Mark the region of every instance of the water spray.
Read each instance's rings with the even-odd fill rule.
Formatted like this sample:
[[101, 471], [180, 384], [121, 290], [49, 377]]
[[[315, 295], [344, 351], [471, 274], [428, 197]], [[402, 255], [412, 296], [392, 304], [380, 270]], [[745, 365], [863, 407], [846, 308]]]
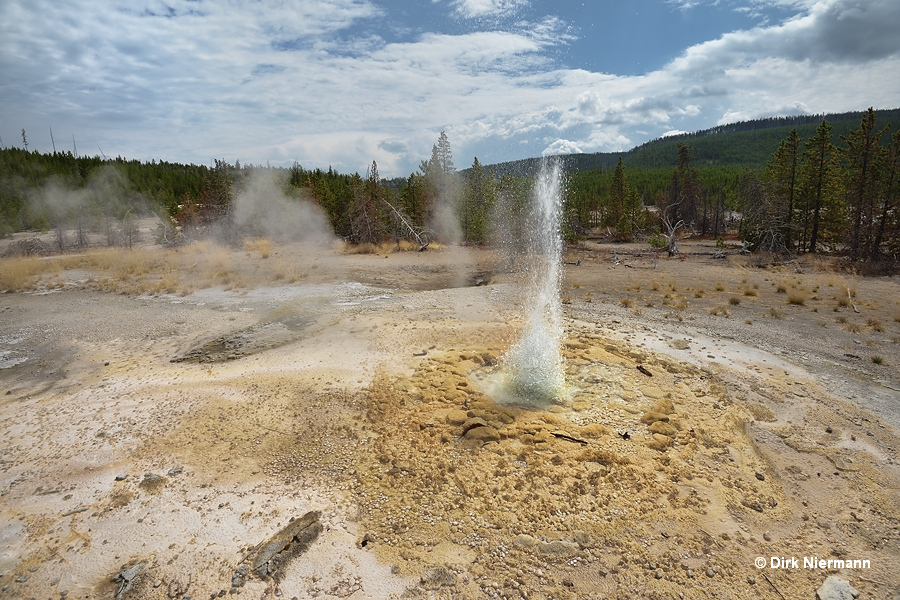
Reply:
[[560, 231], [560, 218], [563, 187], [563, 176], [560, 160], [553, 158], [546, 158], [541, 161], [541, 166], [535, 181], [525, 235], [526, 250], [525, 254], [527, 278], [526, 286], [525, 315], [526, 319], [521, 338], [502, 361], [507, 378], [505, 387], [510, 401], [543, 404], [558, 398], [564, 390], [564, 375], [560, 349], [562, 334], [560, 291], [563, 243]]

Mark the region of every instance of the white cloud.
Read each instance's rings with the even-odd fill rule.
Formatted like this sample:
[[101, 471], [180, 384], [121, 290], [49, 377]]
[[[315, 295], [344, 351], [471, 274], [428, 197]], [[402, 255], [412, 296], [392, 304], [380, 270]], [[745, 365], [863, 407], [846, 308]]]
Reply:
[[452, 4], [459, 15], [465, 18], [500, 17], [506, 16], [514, 13], [530, 3], [526, 0], [454, 0]]
[[[487, 164], [542, 153], [627, 150], [635, 143], [673, 131], [702, 129], [719, 122], [789, 114], [895, 107], [900, 96], [900, 79], [889, 75], [900, 70], [900, 39], [889, 27], [900, 21], [900, 3], [895, 0], [765, 0], [797, 12], [783, 23], [730, 33], [691, 48], [660, 70], [638, 76], [619, 76], [560, 66], [556, 53], [572, 39], [568, 24], [551, 15], [534, 23], [515, 22], [503, 29], [488, 25], [459, 35], [427, 31], [392, 42], [379, 36], [377, 27], [359, 27], [390, 16], [372, 2], [361, 0], [284, 0], [274, 5], [235, 0], [226, 5], [210, 0], [150, 1], [120, 9], [115, 3], [90, 0], [8, 0], [0, 4], [0, 103], [5, 110], [0, 132], [8, 145], [25, 126], [33, 147], [49, 150], [49, 135], [43, 148], [38, 133], [52, 126], [58, 141], [74, 133], [81, 150], [148, 160], [152, 158], [209, 163], [214, 157], [256, 163], [288, 164], [295, 159], [305, 166], [362, 172], [375, 158], [383, 175], [404, 175], [417, 168], [443, 129], [448, 133], [458, 164], [468, 164], [474, 154]], [[473, 17], [508, 16], [525, 6], [518, 1], [459, 0], [452, 9]]]
[[569, 140], [558, 139], [545, 148], [542, 152], [542, 156], [549, 156], [567, 154], [574, 154], [583, 152], [582, 148], [576, 143]]

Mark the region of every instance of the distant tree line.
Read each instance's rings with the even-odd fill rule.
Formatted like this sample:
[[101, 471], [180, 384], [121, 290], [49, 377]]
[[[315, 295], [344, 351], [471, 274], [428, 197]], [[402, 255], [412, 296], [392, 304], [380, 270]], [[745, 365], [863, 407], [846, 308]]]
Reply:
[[[429, 156], [408, 178], [382, 179], [374, 160], [364, 175], [305, 169], [297, 163], [288, 169], [234, 165], [217, 159], [212, 167], [77, 156], [69, 152], [45, 154], [18, 148], [0, 148], [0, 235], [31, 229], [59, 231], [59, 247], [83, 245], [86, 231], [106, 231], [109, 243], [125, 243], [134, 217], [156, 214], [164, 228], [177, 223], [181, 236], [201, 235], [215, 228], [231, 243], [245, 233], [232, 226], [234, 199], [254, 172], [264, 168], [278, 174], [287, 197], [312, 201], [325, 213], [335, 235], [355, 244], [373, 244], [408, 239], [425, 248], [432, 240], [468, 244], [499, 243], [515, 238], [530, 197], [532, 182], [530, 176], [496, 172], [475, 158], [470, 168], [457, 171], [447, 136], [442, 131]], [[832, 124], [823, 119], [805, 140], [796, 127], [789, 130], [760, 169], [724, 165], [698, 160], [694, 146], [674, 139], [675, 159], [665, 166], [629, 165], [628, 155], [620, 155], [612, 166], [569, 171], [562, 214], [563, 233], [573, 241], [596, 229], [623, 241], [658, 237], [673, 251], [676, 231], [715, 237], [737, 233], [751, 248], [774, 252], [842, 252], [855, 261], [896, 257], [900, 249], [898, 206], [900, 131], [876, 126], [877, 114], [871, 109], [862, 114], [858, 128], [846, 128], [836, 144]], [[741, 132], [723, 131], [691, 139], [695, 142]]]
[[878, 128], [876, 113], [871, 109], [863, 114], [859, 127], [840, 137], [840, 145], [833, 144], [831, 127], [826, 120], [818, 125], [815, 135], [803, 141], [794, 129], [790, 131], [761, 173], [748, 172], [742, 180], [741, 197], [744, 219], [742, 234], [754, 247], [775, 252], [818, 252], [824, 250], [840, 250], [852, 260], [878, 261], [890, 257], [896, 260], [900, 252], [900, 130], [889, 136], [890, 124]]
[[896, 261], [900, 251], [900, 130], [877, 126], [877, 113], [871, 109], [862, 114], [859, 127], [839, 136], [840, 144], [834, 144], [831, 124], [823, 119], [809, 138], [803, 141], [795, 128], [790, 130], [762, 169], [713, 166], [697, 167], [693, 148], [682, 141], [676, 142], [677, 156], [674, 168], [626, 168], [622, 157], [614, 169], [598, 169], [576, 172], [570, 177], [564, 220], [568, 237], [576, 238], [589, 230], [602, 226], [622, 240], [631, 240], [637, 232], [658, 233], [671, 238], [679, 228], [697, 235], [723, 236], [730, 228], [753, 249], [779, 253], [838, 252], [854, 260], [880, 261], [887, 258]]

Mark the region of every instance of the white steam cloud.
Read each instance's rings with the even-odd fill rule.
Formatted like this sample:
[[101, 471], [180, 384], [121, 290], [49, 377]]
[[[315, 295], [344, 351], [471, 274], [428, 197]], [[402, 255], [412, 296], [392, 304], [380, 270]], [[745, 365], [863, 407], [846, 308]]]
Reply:
[[284, 176], [267, 169], [255, 169], [251, 174], [241, 190], [235, 197], [233, 211], [234, 223], [242, 233], [264, 237], [268, 237], [280, 242], [302, 242], [318, 244], [326, 244], [334, 239], [333, 231], [326, 216], [320, 207], [311, 201], [301, 198], [290, 198], [285, 194]]

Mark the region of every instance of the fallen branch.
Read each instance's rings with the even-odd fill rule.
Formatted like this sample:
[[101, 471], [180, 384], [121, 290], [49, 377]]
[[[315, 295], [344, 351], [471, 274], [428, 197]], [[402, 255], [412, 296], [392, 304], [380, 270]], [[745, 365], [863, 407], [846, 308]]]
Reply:
[[572, 437], [566, 434], [560, 433], [551, 433], [551, 435], [557, 438], [581, 444], [582, 445], [587, 445], [588, 443], [587, 441]]
[[763, 576], [769, 584], [783, 600], [786, 600], [784, 596], [780, 591], [771, 581], [768, 576], [764, 573], [762, 573]]

